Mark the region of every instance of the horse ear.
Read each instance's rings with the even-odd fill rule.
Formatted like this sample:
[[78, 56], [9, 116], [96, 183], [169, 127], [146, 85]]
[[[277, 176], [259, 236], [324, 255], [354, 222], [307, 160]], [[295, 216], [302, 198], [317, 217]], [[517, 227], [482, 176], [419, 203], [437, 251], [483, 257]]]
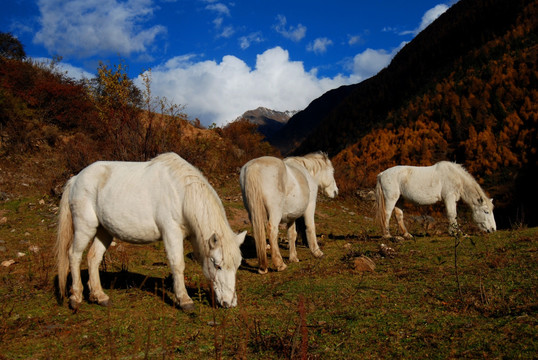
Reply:
[[216, 234], [214, 234], [210, 237], [209, 242], [210, 250], [212, 250], [218, 247], [220, 240], [217, 238]]
[[239, 247], [240, 246], [243, 244], [243, 243], [246, 237], [247, 232], [246, 230], [236, 236], [236, 241]]

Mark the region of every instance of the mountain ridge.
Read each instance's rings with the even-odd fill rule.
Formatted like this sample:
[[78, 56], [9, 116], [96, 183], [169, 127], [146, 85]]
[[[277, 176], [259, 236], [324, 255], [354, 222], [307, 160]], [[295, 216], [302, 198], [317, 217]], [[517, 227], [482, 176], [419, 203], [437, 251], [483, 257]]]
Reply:
[[506, 30], [529, 1], [521, 0], [489, 0], [471, 1], [461, 0], [450, 8], [398, 52], [390, 64], [376, 75], [358, 84], [342, 86], [324, 94], [290, 119], [287, 124], [269, 139], [282, 153], [298, 155], [317, 150], [322, 150], [334, 155], [363, 135], [374, 126], [382, 125], [390, 109], [394, 109], [450, 71], [451, 66], [455, 60]]
[[244, 112], [241, 116], [237, 117], [236, 120], [245, 119], [258, 126], [258, 131], [267, 138], [271, 137], [275, 133], [283, 127], [293, 115], [297, 114], [297, 111], [280, 111], [269, 109], [265, 107], [258, 107], [258, 108]]

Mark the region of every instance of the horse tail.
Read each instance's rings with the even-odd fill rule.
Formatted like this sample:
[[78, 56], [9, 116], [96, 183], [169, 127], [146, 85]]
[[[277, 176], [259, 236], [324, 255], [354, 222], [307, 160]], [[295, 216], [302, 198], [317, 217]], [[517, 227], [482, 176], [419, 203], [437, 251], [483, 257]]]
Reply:
[[69, 196], [74, 177], [66, 183], [59, 206], [59, 213], [57, 237], [55, 248], [55, 255], [58, 274], [58, 286], [60, 299], [63, 299], [65, 296], [67, 277], [69, 270], [70, 263], [69, 258], [69, 250], [72, 243], [74, 234], [73, 227], [72, 215], [69, 204]]
[[252, 224], [260, 271], [266, 271], [268, 264], [266, 250], [266, 236], [265, 225], [267, 217], [267, 211], [263, 199], [263, 195], [257, 179], [252, 173], [253, 169], [245, 169], [242, 175], [243, 185], [243, 195], [245, 206], [248, 211], [250, 220]]
[[385, 198], [379, 175], [378, 174], [375, 192], [376, 198], [376, 222], [384, 229], [386, 221], [386, 217]]

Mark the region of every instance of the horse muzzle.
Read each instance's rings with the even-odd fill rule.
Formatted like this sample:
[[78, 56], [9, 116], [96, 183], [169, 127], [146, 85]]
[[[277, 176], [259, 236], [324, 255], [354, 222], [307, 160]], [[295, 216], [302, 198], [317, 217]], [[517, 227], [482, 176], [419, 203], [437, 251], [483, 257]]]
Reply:
[[237, 306], [237, 296], [235, 293], [233, 297], [231, 300], [232, 301], [227, 300], [223, 300], [219, 302], [220, 306], [223, 308], [231, 308]]
[[338, 190], [332, 190], [334, 191], [326, 192], [326, 195], [330, 198], [335, 198], [338, 194]]

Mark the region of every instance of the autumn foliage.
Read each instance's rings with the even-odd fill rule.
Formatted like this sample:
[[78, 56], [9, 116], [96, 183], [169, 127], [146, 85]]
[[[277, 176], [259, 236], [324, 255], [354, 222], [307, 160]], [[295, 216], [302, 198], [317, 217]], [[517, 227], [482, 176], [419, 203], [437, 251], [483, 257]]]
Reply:
[[409, 100], [405, 106], [389, 112], [382, 125], [377, 127], [337, 154], [333, 160], [340, 188], [345, 192], [353, 191], [358, 188], [375, 186], [376, 174], [393, 165], [430, 165], [441, 160], [450, 160], [460, 163], [481, 182], [492, 188], [514, 184], [514, 180], [523, 169], [536, 169], [538, 110], [538, 71], [536, 67], [538, 51], [535, 36], [537, 13], [536, 2], [528, 7], [526, 14], [507, 34], [487, 43], [466, 58], [461, 58], [450, 72], [421, 94]]
[[140, 90], [127, 75], [127, 65], [122, 62], [116, 65], [100, 64], [96, 78], [77, 82], [57, 70], [55, 64], [41, 64], [30, 61], [0, 57], [0, 153], [4, 156], [50, 151], [63, 159], [64, 179], [96, 160], [145, 161], [163, 152], [174, 151], [199, 168], [214, 180], [225, 179], [227, 174], [236, 173], [243, 164], [254, 157], [270, 154], [278, 156], [278, 152], [265, 141], [254, 125], [245, 120], [233, 122], [221, 128], [205, 129], [198, 119], [190, 121], [180, 105], [172, 104], [166, 99], [151, 97], [151, 71], [146, 72], [143, 76], [145, 88]]

